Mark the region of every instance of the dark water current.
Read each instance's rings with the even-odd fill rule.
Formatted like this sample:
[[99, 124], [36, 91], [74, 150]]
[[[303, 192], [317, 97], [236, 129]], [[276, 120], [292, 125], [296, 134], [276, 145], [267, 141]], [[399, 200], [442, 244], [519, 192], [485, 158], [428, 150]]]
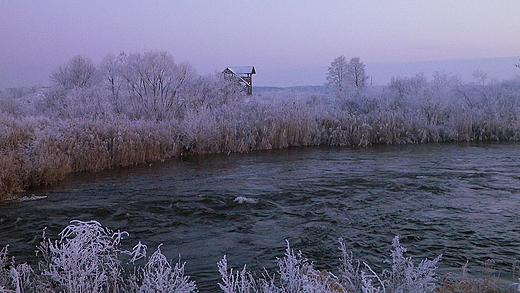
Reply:
[[[251, 270], [259, 270], [264, 267], [274, 271], [277, 256], [282, 258], [287, 239], [319, 268], [335, 271], [340, 256], [337, 239], [342, 236], [355, 256], [381, 269], [382, 261], [389, 257], [392, 237], [400, 235], [402, 244], [416, 261], [443, 254], [439, 272], [458, 271], [469, 259], [469, 272], [475, 274], [500, 273], [501, 277], [513, 280], [515, 262], [520, 259], [520, 143], [499, 144], [439, 144], [353, 148], [306, 148], [193, 158], [115, 171], [75, 176], [50, 189], [36, 193], [49, 195], [45, 200], [8, 204], [0, 207], [0, 245], [10, 244], [10, 252], [20, 261], [36, 262], [33, 241], [47, 225], [49, 235], [54, 237], [73, 219], [98, 221], [111, 229], [128, 231], [131, 235], [122, 242], [128, 250], [140, 240], [149, 247], [150, 254], [161, 242], [163, 253], [176, 260], [179, 254], [186, 263], [186, 273], [196, 280], [201, 292], [218, 291], [216, 285], [219, 278], [216, 263], [226, 254], [231, 267], [240, 268], [246, 263]], [[238, 204], [236, 197], [245, 197], [255, 202]]]

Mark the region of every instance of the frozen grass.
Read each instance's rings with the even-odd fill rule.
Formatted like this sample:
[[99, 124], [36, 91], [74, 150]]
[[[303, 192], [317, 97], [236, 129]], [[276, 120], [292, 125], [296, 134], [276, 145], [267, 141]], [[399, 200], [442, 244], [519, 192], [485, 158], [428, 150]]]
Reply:
[[60, 233], [60, 240], [52, 241], [44, 236], [43, 241], [39, 247], [44, 259], [41, 265], [42, 274], [48, 277], [60, 287], [66, 288], [70, 292], [90, 292], [94, 293], [101, 292], [118, 292], [121, 282], [121, 263], [119, 259], [120, 251], [118, 247], [122, 238], [127, 232], [119, 232], [115, 233], [102, 227], [98, 222], [93, 221], [87, 222], [74, 221]]
[[[121, 248], [121, 243], [128, 234], [127, 232], [114, 232], [95, 221], [84, 222], [72, 221], [59, 235], [58, 239], [52, 240], [43, 233], [43, 240], [36, 251], [41, 260], [38, 268], [34, 269], [26, 264], [16, 264], [15, 259], [8, 256], [8, 246], [0, 249], [0, 292], [68, 292], [72, 293], [87, 292], [173, 292], [182, 293], [198, 292], [195, 281], [184, 273], [184, 264], [180, 260], [174, 264], [163, 255], [159, 246], [151, 256], [147, 257], [147, 246], [139, 242], [130, 252]], [[490, 293], [507, 292], [520, 292], [519, 284], [513, 284], [508, 288], [501, 289], [493, 278], [480, 279], [470, 278], [463, 269], [461, 276], [448, 275], [439, 279], [435, 273], [442, 256], [432, 260], [425, 259], [416, 265], [410, 257], [405, 257], [406, 248], [400, 245], [397, 235], [393, 241], [389, 259], [384, 262], [389, 266], [378, 273], [372, 269], [369, 264], [353, 258], [352, 253], [347, 251], [344, 240], [339, 240], [339, 249], [341, 256], [337, 271], [331, 272], [315, 269], [313, 263], [291, 248], [288, 240], [284, 256], [277, 259], [278, 269], [274, 272], [249, 272], [245, 264], [239, 271], [229, 267], [226, 255], [215, 265], [222, 277], [218, 284], [223, 293], [357, 293], [379, 292], [392, 293], [417, 293], [486, 292]]]
[[[0, 198], [13, 197], [30, 188], [35, 188], [54, 183], [72, 172], [95, 171], [168, 159], [174, 157], [213, 153], [225, 153], [304, 146], [328, 145], [335, 146], [366, 146], [376, 144], [397, 144], [454, 141], [503, 141], [520, 139], [520, 80], [514, 80], [486, 85], [464, 84], [456, 77], [440, 73], [429, 80], [423, 75], [395, 78], [387, 87], [369, 88], [361, 93], [355, 93], [340, 98], [332, 94], [286, 90], [246, 96], [233, 81], [221, 76], [196, 76], [188, 64], [178, 64], [165, 52], [148, 52], [143, 54], [108, 56], [96, 70], [96, 74], [85, 81], [68, 80], [66, 66], [81, 66], [90, 62], [73, 62], [60, 68], [61, 82], [49, 88], [8, 89], [0, 92]], [[86, 76], [91, 76], [92, 66], [86, 66]]]
[[[73, 221], [59, 235], [59, 240], [50, 240], [43, 232], [43, 240], [38, 247], [37, 253], [41, 259], [37, 275], [28, 264], [15, 264], [14, 258], [9, 262], [6, 246], [0, 252], [0, 265], [5, 269], [0, 271], [0, 292], [65, 292], [76, 293], [87, 292], [91, 293], [112, 292], [196, 292], [196, 284], [189, 277], [184, 275], [184, 264], [179, 261], [172, 265], [161, 252], [160, 247], [147, 259], [146, 254], [147, 247], [139, 242], [131, 251], [121, 250], [121, 242], [128, 233], [119, 231], [115, 232], [103, 227], [96, 221], [83, 222], [79, 221]], [[141, 259], [146, 259], [144, 265], [135, 264]]]

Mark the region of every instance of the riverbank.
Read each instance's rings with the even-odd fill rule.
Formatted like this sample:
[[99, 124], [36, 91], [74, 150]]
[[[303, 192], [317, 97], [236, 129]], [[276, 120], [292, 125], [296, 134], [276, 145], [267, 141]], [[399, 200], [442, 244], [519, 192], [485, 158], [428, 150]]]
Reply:
[[238, 93], [202, 101], [193, 98], [178, 106], [183, 113], [168, 119], [137, 118], [103, 104], [107, 98], [103, 92], [89, 90], [58, 92], [54, 89], [37, 88], [3, 93], [0, 122], [0, 198], [7, 199], [23, 195], [25, 191], [53, 184], [69, 174], [80, 172], [92, 172], [159, 161], [182, 156], [239, 152], [306, 146], [365, 146], [377, 144], [408, 144], [451, 141], [508, 141], [520, 139], [520, 82], [508, 82], [486, 86], [461, 86], [442, 76], [437, 80], [431, 81], [422, 80], [420, 86], [412, 83], [413, 79], [403, 79], [386, 88], [370, 88], [361, 96], [339, 97], [326, 94], [286, 91], [266, 92], [248, 97]]

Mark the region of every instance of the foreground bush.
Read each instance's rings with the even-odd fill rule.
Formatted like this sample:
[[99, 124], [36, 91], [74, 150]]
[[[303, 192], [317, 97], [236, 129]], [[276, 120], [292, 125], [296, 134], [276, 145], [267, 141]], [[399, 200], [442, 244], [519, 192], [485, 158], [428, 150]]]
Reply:
[[[14, 258], [9, 259], [7, 246], [0, 250], [0, 266], [5, 269], [0, 270], [0, 292], [155, 292], [197, 292], [196, 283], [184, 274], [184, 264], [179, 261], [174, 264], [166, 259], [159, 247], [151, 256], [147, 258], [147, 247], [140, 242], [130, 251], [121, 249], [121, 242], [129, 233], [119, 231], [115, 232], [103, 227], [96, 221], [83, 222], [74, 220], [59, 235], [59, 240], [48, 239], [44, 230], [43, 240], [38, 247], [37, 254], [41, 256], [39, 268], [35, 270], [26, 264], [16, 264]], [[377, 274], [367, 263], [355, 260], [347, 250], [344, 241], [340, 239], [341, 260], [337, 273], [316, 270], [312, 262], [302, 256], [302, 252], [294, 252], [288, 241], [284, 257], [277, 259], [278, 270], [274, 272], [264, 271], [258, 278], [244, 266], [241, 270], [234, 270], [229, 267], [225, 256], [216, 264], [222, 278], [218, 285], [224, 293], [246, 293], [250, 292], [273, 293], [282, 293], [313, 292], [317, 293], [356, 292], [416, 293], [439, 292], [503, 292], [488, 283], [468, 279], [464, 273], [461, 278], [445, 277], [441, 285], [435, 273], [440, 256], [433, 260], [423, 260], [417, 265], [408, 257], [403, 256], [407, 249], [400, 245], [399, 238], [395, 237], [392, 243], [391, 259], [385, 261], [390, 267]]]
[[[36, 253], [41, 255], [42, 259], [39, 265], [40, 274], [36, 275], [31, 267], [26, 264], [15, 265], [14, 257], [10, 263], [7, 256], [7, 247], [0, 251], [0, 265], [9, 270], [0, 272], [0, 292], [64, 292], [77, 293], [88, 292], [92, 293], [105, 292], [196, 292], [196, 284], [189, 277], [184, 275], [184, 264], [179, 261], [173, 266], [161, 252], [160, 246], [150, 257], [146, 257], [147, 247], [139, 242], [132, 251], [122, 250], [120, 245], [127, 232], [115, 232], [103, 227], [96, 221], [83, 222], [79, 221], [73, 221], [59, 235], [59, 240], [52, 240], [47, 238], [44, 230], [43, 239]], [[141, 259], [148, 259], [144, 265], [135, 265]], [[134, 270], [128, 269], [130, 265]]]

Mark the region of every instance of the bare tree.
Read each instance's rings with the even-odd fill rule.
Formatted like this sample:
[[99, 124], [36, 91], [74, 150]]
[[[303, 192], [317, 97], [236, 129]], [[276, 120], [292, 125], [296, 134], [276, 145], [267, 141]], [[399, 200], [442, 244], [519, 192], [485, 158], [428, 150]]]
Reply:
[[62, 86], [66, 89], [79, 88], [87, 88], [93, 85], [95, 81], [96, 66], [94, 64], [91, 59], [78, 55], [70, 60], [66, 63], [58, 67], [56, 71], [51, 75], [51, 81], [57, 84]]
[[477, 69], [473, 72], [472, 77], [476, 79], [481, 85], [485, 85], [485, 83], [488, 78], [488, 74]]
[[334, 90], [336, 94], [342, 96], [345, 90], [346, 84], [345, 84], [348, 68], [348, 64], [344, 55], [335, 58], [328, 70], [327, 77], [326, 75], [327, 85], [330, 86]]
[[365, 66], [358, 57], [351, 58], [348, 63], [344, 56], [339, 56], [333, 61], [328, 69], [326, 80], [328, 85], [331, 86], [337, 95], [343, 97], [349, 94], [362, 92], [366, 89], [368, 77], [365, 71]]
[[123, 60], [126, 54], [122, 53], [120, 55], [116, 56], [112, 54], [108, 54], [103, 60], [100, 66], [100, 70], [104, 78], [107, 83], [108, 88], [115, 99], [118, 99], [120, 90], [122, 86], [123, 80], [121, 75], [123, 63]]
[[121, 73], [122, 78], [124, 79], [129, 96], [135, 107], [139, 108], [142, 115], [160, 120], [171, 118], [179, 104], [180, 95], [194, 72], [192, 68], [189, 64], [176, 64], [172, 56], [166, 52], [147, 52], [143, 54], [137, 53], [123, 56], [124, 67]]
[[116, 112], [119, 113], [123, 112], [127, 106], [125, 102], [121, 97], [121, 92], [123, 88], [124, 82], [123, 78], [122, 73], [124, 69], [124, 59], [126, 55], [122, 53], [117, 56], [110, 54], [106, 55], [106, 56], [101, 63], [100, 67], [100, 71], [105, 84], [110, 93], [110, 100]]
[[359, 57], [355, 57], [350, 59], [349, 63], [347, 65], [347, 78], [346, 78], [348, 85], [354, 88], [357, 92], [361, 92], [365, 90], [367, 86], [367, 82], [368, 78], [365, 71], [365, 66], [363, 62], [361, 62]]

